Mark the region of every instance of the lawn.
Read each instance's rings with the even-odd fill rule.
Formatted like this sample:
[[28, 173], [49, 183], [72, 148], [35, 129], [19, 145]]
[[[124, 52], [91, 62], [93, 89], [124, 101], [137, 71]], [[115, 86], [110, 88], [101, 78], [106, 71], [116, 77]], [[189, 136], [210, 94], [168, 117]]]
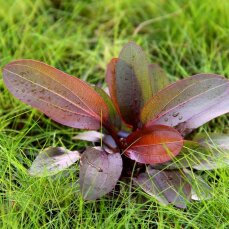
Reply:
[[[104, 81], [106, 66], [112, 57], [117, 56], [122, 46], [131, 40], [142, 46], [151, 62], [155, 62], [164, 68], [172, 82], [197, 73], [210, 72], [229, 76], [229, 0], [194, 0], [190, 1], [180, 0], [150, 0], [146, 1], [138, 0], [68, 1], [54, 0], [50, 1], [10, 0], [6, 1], [0, 0], [0, 64], [1, 68], [10, 61], [17, 59], [34, 59], [42, 61], [93, 84], [103, 85]], [[77, 130], [60, 125], [50, 120], [39, 112], [15, 99], [7, 90], [0, 74], [0, 228], [14, 229], [25, 228], [112, 228], [218, 228], [229, 228], [229, 170], [225, 168], [214, 171], [207, 171], [205, 175], [213, 189], [213, 198], [207, 201], [190, 203], [185, 211], [171, 206], [162, 206], [154, 198], [144, 194], [139, 190], [131, 192], [129, 187], [121, 183], [121, 191], [118, 197], [107, 196], [95, 201], [84, 201], [80, 194], [78, 184], [78, 166], [73, 166], [61, 173], [53, 177], [43, 178], [35, 178], [28, 175], [27, 170], [40, 150], [49, 146], [63, 146], [70, 149], [83, 149], [87, 144], [75, 141], [71, 138], [77, 134]], [[228, 115], [224, 115], [199, 128], [197, 132], [229, 133], [229, 122]]]

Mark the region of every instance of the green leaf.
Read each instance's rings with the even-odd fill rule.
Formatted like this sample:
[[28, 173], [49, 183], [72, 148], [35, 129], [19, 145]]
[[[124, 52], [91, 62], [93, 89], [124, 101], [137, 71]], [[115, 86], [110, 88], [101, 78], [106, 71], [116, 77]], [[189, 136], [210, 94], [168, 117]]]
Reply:
[[172, 160], [162, 164], [156, 167], [156, 168], [173, 169], [183, 168], [192, 167], [200, 163], [204, 160], [205, 160], [207, 155], [209, 154], [208, 150], [203, 147], [200, 146], [198, 142], [184, 140], [184, 144], [182, 149], [181, 150], [181, 151], [176, 157], [172, 158]]
[[208, 134], [208, 136], [198, 135], [194, 138], [200, 145], [200, 146], [205, 149], [210, 153], [206, 156], [205, 160], [202, 160], [200, 164], [196, 164], [196, 165], [192, 167], [199, 170], [209, 170], [226, 167], [229, 166], [229, 135], [221, 134]]

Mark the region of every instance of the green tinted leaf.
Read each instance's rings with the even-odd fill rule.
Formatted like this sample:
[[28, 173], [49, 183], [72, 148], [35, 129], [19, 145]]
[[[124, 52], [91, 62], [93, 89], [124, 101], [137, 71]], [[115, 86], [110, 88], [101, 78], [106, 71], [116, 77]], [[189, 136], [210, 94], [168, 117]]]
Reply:
[[94, 88], [97, 93], [102, 97], [107, 106], [109, 110], [109, 122], [115, 127], [118, 129], [122, 128], [121, 127], [121, 124], [122, 122], [120, 117], [111, 99], [107, 93], [102, 89], [98, 87], [95, 86]]
[[120, 113], [119, 106], [118, 104], [116, 90], [117, 92], [116, 85], [116, 65], [118, 61], [118, 58], [113, 58], [107, 66], [106, 77], [105, 79], [108, 87], [109, 89], [109, 93], [112, 101], [118, 112], [119, 113]]
[[119, 58], [116, 64], [116, 94], [117, 100], [122, 116], [127, 123], [131, 125], [137, 126], [139, 119], [139, 115], [141, 107], [148, 101], [152, 94], [150, 81], [148, 73], [148, 65], [145, 54], [140, 47], [133, 42], [129, 42], [122, 50], [119, 56]]
[[205, 159], [201, 161], [202, 162], [192, 167], [199, 170], [209, 170], [226, 167], [229, 166], [229, 136], [224, 134], [209, 134], [208, 136], [198, 135], [194, 138], [200, 145], [204, 149], [209, 152]]
[[150, 64], [149, 67], [149, 76], [151, 84], [152, 96], [153, 96], [162, 89], [169, 85], [169, 80], [166, 74], [162, 68], [160, 68], [160, 66], [156, 64]]
[[170, 161], [159, 166], [156, 168], [164, 168], [169, 169], [186, 168], [191, 167], [200, 170], [210, 170], [225, 167], [229, 165], [229, 147], [228, 143], [229, 137], [226, 135], [216, 135], [205, 137], [203, 135], [193, 138], [197, 141], [184, 141], [184, 145], [180, 153]]
[[192, 192], [191, 198], [194, 200], [203, 200], [210, 199], [212, 196], [212, 189], [203, 178], [195, 174], [189, 170], [185, 169], [184, 170], [184, 171], [192, 187], [191, 194]]
[[80, 159], [80, 155], [78, 151], [70, 151], [65, 149], [61, 147], [50, 147], [46, 149], [45, 149], [41, 152], [38, 155], [32, 164], [32, 165], [28, 171], [31, 176], [43, 177], [48, 176], [54, 175], [70, 166], [78, 160]]
[[209, 155], [209, 154], [208, 150], [203, 147], [200, 146], [199, 143], [193, 141], [189, 141], [185, 140], [184, 143], [183, 148], [182, 148], [180, 153], [170, 161], [166, 163], [160, 164], [162, 165], [157, 166], [157, 168], [174, 169], [190, 167], [192, 167], [200, 163], [204, 160], [206, 159], [207, 155]]

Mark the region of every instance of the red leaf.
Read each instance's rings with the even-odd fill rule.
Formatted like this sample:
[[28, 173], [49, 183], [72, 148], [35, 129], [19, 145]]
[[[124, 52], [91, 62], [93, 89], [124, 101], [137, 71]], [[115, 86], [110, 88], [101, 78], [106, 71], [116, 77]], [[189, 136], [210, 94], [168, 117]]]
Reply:
[[108, 108], [102, 98], [87, 84], [81, 80], [75, 77], [73, 77], [59, 70], [41, 62], [30, 60], [18, 60], [6, 65], [3, 71], [3, 78], [6, 85], [14, 96], [26, 103], [36, 108], [57, 122], [70, 127], [85, 129], [100, 129], [101, 113], [103, 118], [103, 123], [107, 122], [109, 114]]
[[170, 160], [179, 153], [183, 145], [183, 140], [181, 136], [178, 131], [173, 128], [166, 126], [158, 125], [156, 126], [148, 127], [135, 132], [130, 135], [126, 139], [128, 146], [124, 152], [126, 156], [138, 162], [148, 164], [154, 164], [163, 163]]

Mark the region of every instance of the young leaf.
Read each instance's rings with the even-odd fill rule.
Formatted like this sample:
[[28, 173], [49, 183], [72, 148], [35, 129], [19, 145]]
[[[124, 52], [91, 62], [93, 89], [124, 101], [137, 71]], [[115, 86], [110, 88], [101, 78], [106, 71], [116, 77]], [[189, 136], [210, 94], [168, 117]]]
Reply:
[[128, 147], [124, 151], [125, 155], [133, 160], [141, 163], [150, 164], [154, 164], [163, 163], [170, 160], [179, 153], [183, 145], [183, 140], [181, 136], [178, 131], [173, 128], [166, 126], [158, 125], [139, 130], [129, 135], [126, 140]]
[[136, 127], [139, 119], [140, 108], [148, 101], [152, 94], [150, 81], [148, 73], [148, 64], [144, 53], [140, 47], [133, 42], [129, 42], [122, 50], [116, 63], [116, 67], [115, 72], [116, 73], [111, 94], [114, 89], [115, 93], [113, 93], [116, 97], [115, 101], [117, 101], [122, 116], [127, 123]]
[[115, 141], [114, 140], [111, 135], [105, 135], [103, 139], [103, 143], [107, 145], [109, 148], [113, 149], [117, 148], [117, 145]]
[[153, 96], [162, 89], [169, 85], [169, 80], [166, 74], [163, 69], [158, 66], [160, 65], [154, 64], [150, 64], [148, 68], [149, 68], [149, 76], [151, 84], [152, 96]]
[[121, 124], [122, 122], [120, 117], [111, 99], [107, 93], [102, 89], [98, 87], [95, 86], [94, 88], [97, 93], [102, 97], [107, 106], [109, 110], [109, 122], [115, 127], [117, 128], [115, 129], [119, 129], [121, 128]]
[[161, 203], [164, 205], [168, 205], [169, 203], [162, 193], [161, 194], [161, 189], [158, 187], [153, 178], [153, 177], [150, 176], [149, 173], [141, 173], [137, 178], [133, 178], [134, 184], [142, 188], [145, 192], [151, 196], [152, 196], [156, 199]]
[[121, 174], [122, 170], [122, 162], [121, 155], [118, 153], [112, 154], [108, 154], [99, 147], [90, 148], [86, 150], [83, 154], [81, 161], [80, 172], [80, 186], [81, 192], [85, 200], [94, 200], [110, 192], [115, 186]]
[[[224, 99], [228, 105], [229, 95], [229, 80], [218, 75], [210, 74], [198, 74], [187, 79], [179, 81], [169, 86], [162, 90], [153, 97], [143, 108], [141, 112], [141, 121], [148, 126], [158, 124], [162, 124], [172, 126], [182, 125], [182, 134], [186, 127], [186, 123], [198, 117], [198, 125], [195, 125], [195, 128], [203, 124], [213, 118], [228, 112], [229, 110], [229, 106], [222, 108], [218, 109], [218, 106]], [[212, 111], [209, 114], [209, 108]]]
[[57, 122], [70, 127], [85, 129], [100, 129], [101, 113], [103, 116], [103, 121], [105, 124], [108, 120], [109, 114], [109, 109], [99, 94], [92, 89], [89, 85], [77, 78], [69, 75], [44, 63], [32, 60], [18, 60], [6, 65], [3, 71], [3, 78], [6, 85], [13, 95], [24, 102], [36, 108]]
[[31, 176], [42, 177], [54, 175], [63, 170], [67, 168], [80, 159], [80, 155], [78, 151], [70, 151], [65, 149], [61, 147], [50, 147], [46, 149], [45, 149], [41, 152], [38, 155], [32, 164], [32, 165], [28, 171]]
[[109, 88], [109, 92], [111, 99], [119, 114], [120, 114], [120, 112], [117, 99], [116, 90], [116, 65], [118, 61], [118, 58], [113, 58], [107, 66], [106, 77], [105, 79], [108, 87]]
[[92, 142], [100, 142], [101, 140], [102, 138], [103, 140], [104, 135], [103, 133], [96, 131], [85, 131], [81, 133], [80, 133], [72, 138], [74, 140], [82, 140]]

